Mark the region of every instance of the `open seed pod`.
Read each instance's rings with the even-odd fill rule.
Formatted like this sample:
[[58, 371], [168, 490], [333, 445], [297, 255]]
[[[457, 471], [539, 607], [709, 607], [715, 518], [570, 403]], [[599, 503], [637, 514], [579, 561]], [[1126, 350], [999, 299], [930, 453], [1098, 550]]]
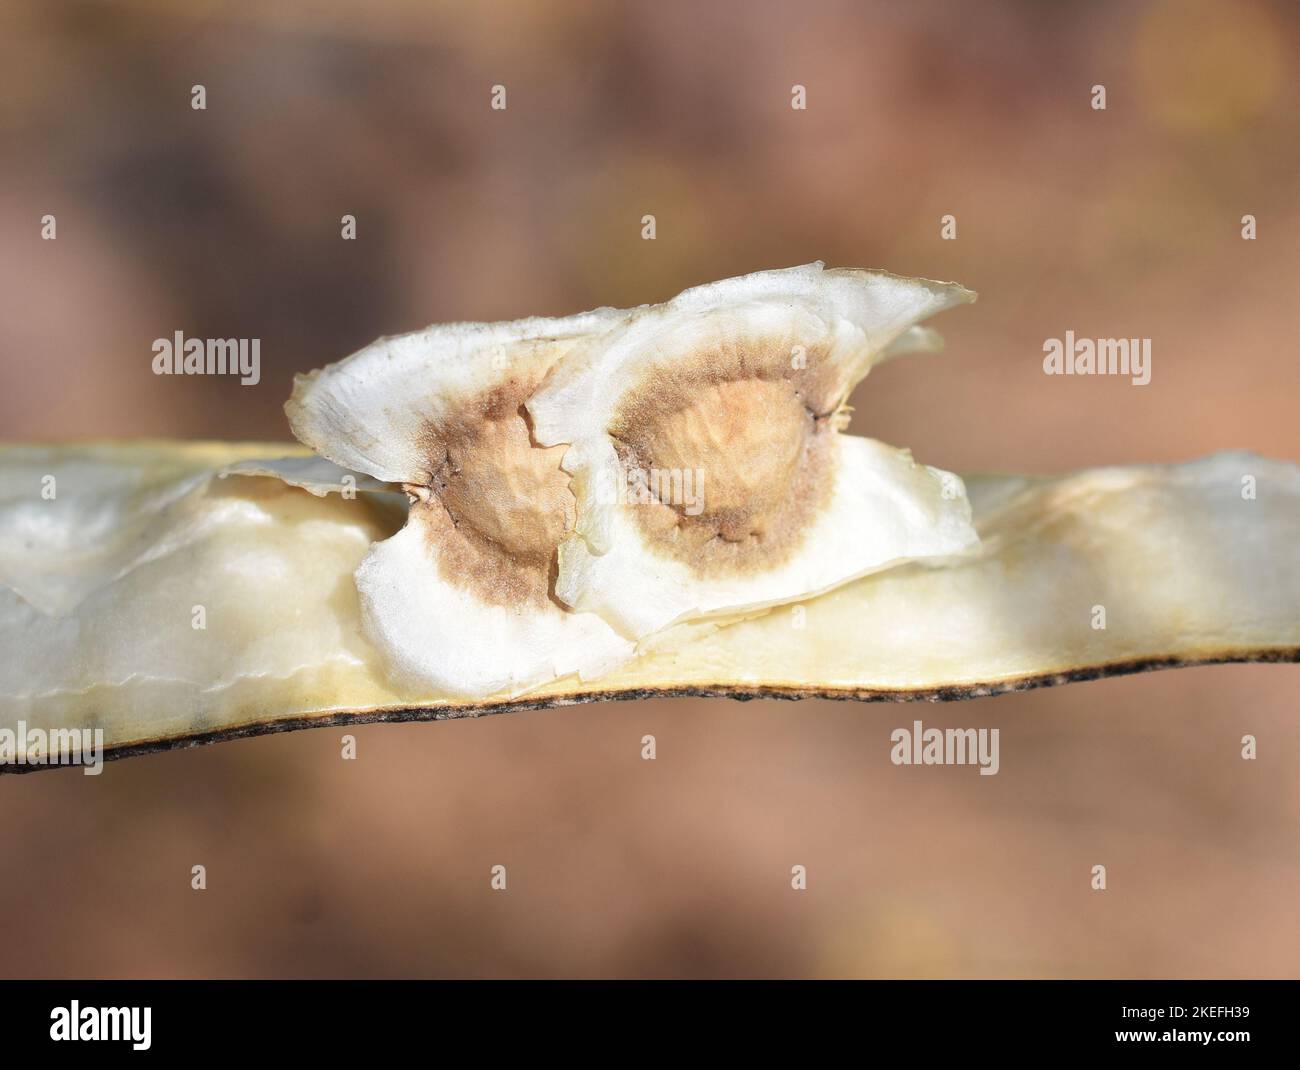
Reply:
[[[7, 577], [23, 576], [23, 590], [0, 589], [0, 771], [45, 768], [14, 763], [3, 752], [5, 732], [101, 729], [109, 756], [315, 725], [467, 716], [593, 700], [679, 694], [876, 699], [957, 698], [1159, 667], [1226, 661], [1300, 660], [1300, 467], [1246, 453], [1226, 453], [1182, 465], [1095, 469], [1057, 477], [967, 476], [980, 544], [975, 551], [938, 564], [916, 563], [864, 577], [816, 598], [728, 623], [696, 621], [669, 628], [641, 653], [599, 679], [560, 678], [519, 697], [503, 693], [471, 701], [432, 686], [412, 689], [390, 675], [383, 651], [365, 638], [354, 573], [376, 541], [391, 537], [406, 522], [407, 496], [381, 492], [316, 495], [271, 476], [218, 477], [226, 467], [254, 457], [293, 454], [283, 446], [149, 443], [130, 446], [0, 447], [0, 519]], [[57, 498], [42, 499], [47, 476], [56, 479]], [[49, 553], [51, 544], [81, 548], [80, 554]], [[59, 590], [57, 605], [35, 593]]]
[[[474, 698], [517, 693], [566, 675], [599, 676], [632, 654], [633, 642], [694, 616], [751, 610], [801, 598], [903, 560], [957, 553], [977, 541], [961, 481], [878, 442], [841, 437], [849, 391], [885, 355], [937, 346], [937, 335], [914, 326], [922, 317], [973, 297], [961, 287], [866, 272], [826, 272], [816, 264], [701, 286], [662, 306], [593, 312], [567, 319], [452, 325], [379, 341], [338, 364], [299, 378], [286, 408], [294, 434], [327, 459], [408, 491], [413, 504], [406, 529], [375, 546], [356, 572], [364, 630], [401, 683]], [[679, 499], [657, 494], [650, 502], [593, 492], [603, 480], [644, 461], [649, 472], [676, 473]], [[269, 471], [310, 489], [339, 481], [292, 459]], [[603, 469], [594, 477], [585, 463], [601, 446]], [[682, 470], [697, 499], [680, 499]]]
[[[817, 593], [870, 571], [911, 559], [961, 552], [976, 541], [960, 479], [917, 464], [903, 450], [840, 435], [848, 393], [874, 363], [897, 352], [936, 347], [937, 335], [915, 326], [917, 319], [974, 296], [961, 287], [867, 272], [825, 271], [818, 264], [739, 278], [688, 291], [666, 305], [495, 325], [454, 325], [381, 340], [340, 363], [299, 378], [286, 408], [294, 434], [326, 458], [411, 494], [410, 522], [399, 534], [375, 546], [356, 573], [365, 629], [400, 682], [475, 698], [520, 692], [570, 674], [599, 676], [632, 654], [634, 643], [679, 620], [760, 608]], [[642, 462], [680, 493], [630, 501], [612, 483]], [[305, 462], [289, 461], [278, 471], [311, 490], [313, 477], [332, 487], [338, 476], [298, 472]], [[585, 459], [594, 457], [604, 466], [594, 476]]]
[[569, 447], [562, 462], [576, 493], [576, 525], [559, 547], [555, 593], [567, 606], [600, 614], [624, 634], [636, 639], [695, 616], [763, 607], [802, 598], [902, 561], [960, 553], [976, 542], [964, 489], [958, 477], [915, 463], [907, 452], [867, 439], [844, 436], [849, 393], [877, 362], [899, 353], [936, 348], [938, 335], [914, 325], [934, 313], [975, 298], [963, 287], [875, 272], [825, 269], [819, 264], [731, 279], [687, 291], [664, 305], [636, 311], [627, 324], [559, 365], [527, 404], [539, 444]]
[[[1300, 468], [1247, 453], [1225, 453], [1187, 464], [1088, 470], [1058, 477], [953, 476], [918, 465], [903, 451], [845, 434], [847, 393], [877, 361], [938, 346], [937, 336], [918, 320], [973, 296], [958, 286], [810, 266], [701, 286], [662, 306], [496, 325], [453, 325], [380, 341], [341, 363], [299, 378], [286, 410], [305, 447], [203, 443], [0, 447], [0, 722], [0, 771], [17, 768], [13, 742], [24, 735], [100, 731], [111, 756], [316, 724], [463, 716], [608, 698], [677, 694], [878, 699], [955, 698], [1157, 667], [1228, 661], [1300, 660]], [[658, 471], [670, 479], [628, 500], [626, 473]], [[612, 475], [622, 488], [610, 499], [600, 485]], [[689, 489], [671, 478], [705, 472]]]

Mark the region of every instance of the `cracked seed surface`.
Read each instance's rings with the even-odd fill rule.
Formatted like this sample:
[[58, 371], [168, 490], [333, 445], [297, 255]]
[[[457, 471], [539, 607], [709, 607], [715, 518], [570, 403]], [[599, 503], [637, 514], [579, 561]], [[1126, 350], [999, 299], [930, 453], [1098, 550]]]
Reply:
[[573, 525], [575, 505], [568, 477], [559, 467], [566, 447], [541, 448], [533, 442], [523, 404], [544, 376], [545, 366], [516, 374], [462, 406], [453, 420], [427, 425], [421, 439], [429, 473], [427, 485], [411, 488], [418, 499], [412, 511], [423, 522], [436, 552], [431, 554], [445, 580], [470, 589], [492, 605], [542, 605], [550, 599], [554, 550]]
[[734, 575], [767, 569], [788, 559], [800, 547], [811, 520], [829, 499], [833, 484], [832, 456], [835, 416], [843, 400], [844, 386], [815, 345], [803, 346], [801, 363], [793, 359], [796, 344], [788, 340], [751, 338], [714, 349], [687, 364], [656, 368], [622, 399], [610, 428], [623, 471], [666, 472], [681, 480], [703, 472], [703, 508], [692, 515], [683, 500], [664, 501], [633, 507], [636, 518], [653, 552], [684, 563], [701, 576]]

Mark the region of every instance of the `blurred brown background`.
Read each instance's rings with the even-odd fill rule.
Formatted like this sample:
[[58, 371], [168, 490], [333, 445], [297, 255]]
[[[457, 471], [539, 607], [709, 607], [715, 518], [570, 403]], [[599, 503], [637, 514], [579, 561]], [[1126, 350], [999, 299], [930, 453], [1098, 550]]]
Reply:
[[[654, 301], [711, 278], [814, 260], [962, 281], [981, 301], [941, 317], [948, 354], [889, 364], [858, 390], [854, 427], [945, 468], [1043, 471], [1130, 460], [1179, 460], [1234, 446], [1297, 458], [1300, 105], [1300, 6], [1244, 2], [623, 3], [20, 2], [0, 12], [0, 362], [0, 437], [7, 440], [156, 436], [282, 439], [290, 378], [385, 335], [445, 320], [510, 318]], [[1300, 735], [1294, 666], [1234, 666], [1149, 675], [948, 706], [673, 701], [554, 710], [459, 723], [361, 728], [358, 762], [339, 760], [339, 731], [315, 731], [115, 763], [98, 782], [72, 771], [0, 779], [0, 975], [1295, 976], [1300, 973]], [[912, 722], [1002, 729], [1001, 774], [890, 766], [888, 732]], [[261, 385], [152, 375], [150, 342], [174, 333], [262, 339]], [[1153, 382], [1044, 377], [1041, 343], [1070, 329], [1082, 336], [1151, 336]], [[509, 891], [489, 891], [489, 866], [508, 865]], [[209, 891], [189, 891], [190, 866], [207, 865]], [[1090, 866], [1108, 865], [1109, 890], [1089, 890]], [[809, 890], [790, 891], [791, 865], [808, 866]], [[1240, 759], [1243, 733], [1260, 738], [1259, 761]], [[639, 759], [643, 734], [657, 735], [659, 759]], [[358, 240], [340, 240], [341, 215], [357, 216]], [[489, 109], [492, 85], [507, 86], [508, 110]], [[43, 214], [57, 216], [58, 240], [40, 241]], [[790, 109], [793, 84], [807, 86], [807, 111]], [[940, 240], [940, 216], [952, 213], [959, 238]], [[1106, 85], [1108, 110], [1090, 108], [1092, 85]], [[1258, 217], [1258, 241], [1239, 235], [1246, 213]], [[207, 110], [190, 109], [194, 83], [207, 87]], [[645, 213], [657, 216], [657, 240], [639, 237]]]

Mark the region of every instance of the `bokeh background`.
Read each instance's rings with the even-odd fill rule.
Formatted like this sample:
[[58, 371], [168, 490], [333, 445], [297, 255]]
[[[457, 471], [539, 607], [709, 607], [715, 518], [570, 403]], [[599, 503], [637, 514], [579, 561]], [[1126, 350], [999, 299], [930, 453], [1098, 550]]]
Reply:
[[[1181, 460], [1228, 447], [1299, 457], [1300, 5], [1282, 2], [723, 2], [499, 3], [7, 0], [0, 12], [0, 437], [8, 441], [137, 436], [283, 439], [291, 375], [342, 357], [378, 336], [449, 320], [512, 318], [663, 300], [691, 283], [811, 260], [958, 280], [981, 292], [979, 304], [944, 315], [947, 354], [888, 364], [857, 391], [855, 427], [947, 469], [1050, 471], [1110, 462]], [[0, 779], [0, 974], [10, 976], [1295, 976], [1300, 973], [1300, 668], [1231, 665], [1120, 679], [940, 707], [682, 700], [570, 708], [456, 723], [360, 728], [358, 761], [339, 760], [339, 730], [319, 730], [119, 762], [97, 781], [72, 771]], [[933, 725], [1001, 728], [1002, 773], [891, 767], [888, 732], [918, 716]], [[1041, 343], [1065, 332], [1153, 338], [1153, 382], [1044, 377]], [[259, 386], [151, 374], [151, 340], [173, 334], [263, 339]], [[489, 866], [509, 866], [509, 892], [489, 890]], [[790, 891], [791, 865], [808, 866], [809, 890]], [[208, 866], [209, 891], [189, 890], [194, 863]], [[1108, 891], [1089, 890], [1095, 863], [1108, 865]], [[1258, 761], [1240, 759], [1245, 732], [1259, 737]], [[39, 240], [43, 214], [57, 216], [58, 240]], [[342, 215], [357, 216], [357, 241], [340, 240]], [[658, 737], [658, 760], [639, 759], [645, 733]], [[790, 109], [792, 85], [807, 86], [807, 111]], [[507, 86], [507, 110], [488, 108], [494, 84]], [[957, 217], [957, 241], [940, 239], [942, 215]], [[1258, 240], [1241, 239], [1242, 215], [1258, 218]], [[191, 110], [191, 85], [206, 86], [207, 110]], [[1090, 108], [1093, 85], [1106, 85], [1107, 110]], [[658, 217], [655, 241], [640, 238], [645, 213]]]

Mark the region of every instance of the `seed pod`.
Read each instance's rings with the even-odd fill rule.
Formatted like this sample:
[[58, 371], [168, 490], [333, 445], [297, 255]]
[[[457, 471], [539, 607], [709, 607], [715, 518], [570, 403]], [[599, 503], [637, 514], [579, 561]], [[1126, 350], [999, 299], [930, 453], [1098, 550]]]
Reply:
[[[432, 688], [405, 689], [389, 675], [382, 652], [365, 640], [352, 575], [374, 541], [388, 538], [406, 522], [407, 497], [385, 492], [318, 496], [267, 476], [217, 477], [222, 468], [284, 447], [149, 443], [130, 446], [0, 447], [0, 650], [0, 731], [102, 729], [110, 756], [315, 725], [456, 717], [601, 699], [680, 694], [876, 699], [957, 698], [1153, 668], [1227, 661], [1300, 661], [1300, 576], [1295, 555], [1300, 526], [1300, 467], [1244, 453], [1224, 453], [1183, 465], [1093, 469], [1059, 477], [967, 476], [979, 549], [940, 567], [919, 563], [873, 574], [790, 608], [768, 610], [733, 622], [695, 621], [671, 627], [626, 664], [598, 680], [560, 679], [515, 698], [498, 695], [472, 701]], [[58, 480], [55, 500], [39, 497], [46, 474]], [[206, 628], [191, 627], [195, 605], [206, 606]], [[1253, 499], [1240, 492], [1247, 474], [1259, 491]], [[1105, 629], [1095, 628], [1098, 605], [1107, 609]]]
[[[461, 716], [606, 698], [669, 694], [948, 699], [1155, 667], [1223, 661], [1300, 660], [1300, 468], [1236, 452], [1178, 466], [1096, 469], [1059, 477], [955, 476], [916, 464], [905, 451], [845, 434], [848, 394], [875, 363], [902, 353], [938, 349], [938, 335], [917, 321], [974, 296], [959, 286], [813, 265], [701, 286], [661, 306], [495, 325], [453, 325], [382, 340], [338, 364], [299, 378], [286, 408], [294, 431], [310, 448], [197, 442], [0, 448], [0, 726], [0, 772], [20, 731], [102, 730], [113, 755], [314, 724]], [[648, 474], [629, 499], [627, 472]]]

